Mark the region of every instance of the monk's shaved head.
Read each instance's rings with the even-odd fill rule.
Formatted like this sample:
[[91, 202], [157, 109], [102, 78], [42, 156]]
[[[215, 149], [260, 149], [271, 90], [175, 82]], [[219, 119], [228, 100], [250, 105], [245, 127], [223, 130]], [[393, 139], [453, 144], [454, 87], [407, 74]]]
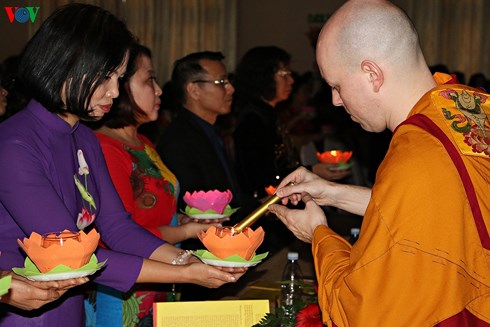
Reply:
[[411, 21], [403, 11], [389, 2], [380, 0], [349, 0], [328, 21], [320, 34], [317, 53], [320, 57], [326, 55], [328, 51], [335, 52], [335, 61], [347, 65], [344, 67], [358, 67], [363, 60], [372, 60], [376, 62], [403, 63], [407, 64], [415, 62], [421, 53], [419, 46], [417, 33]]
[[419, 98], [436, 84], [427, 65], [419, 44], [417, 33], [411, 21], [404, 11], [386, 0], [349, 0], [335, 12], [322, 29], [318, 39], [316, 56], [320, 73], [332, 90], [332, 101], [335, 106], [343, 106], [353, 121], [360, 123], [365, 130], [379, 132], [387, 128], [393, 130], [403, 120]]

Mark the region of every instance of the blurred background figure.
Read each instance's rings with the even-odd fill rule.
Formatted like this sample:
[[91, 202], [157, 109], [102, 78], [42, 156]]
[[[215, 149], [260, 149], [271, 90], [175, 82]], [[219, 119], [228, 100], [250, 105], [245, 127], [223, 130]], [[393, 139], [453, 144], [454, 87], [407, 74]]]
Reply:
[[29, 98], [20, 91], [17, 81], [16, 73], [20, 60], [20, 56], [16, 55], [4, 60], [0, 66], [0, 86], [3, 90], [0, 95], [0, 99], [5, 96], [5, 107], [2, 115], [1, 104], [0, 105], [0, 121], [4, 120], [16, 113], [27, 105]]
[[305, 144], [311, 141], [316, 141], [322, 138], [321, 133], [316, 133], [321, 130], [318, 125], [319, 123], [315, 118], [317, 117], [316, 108], [311, 105], [311, 100], [314, 90], [314, 74], [310, 71], [303, 74], [292, 72], [292, 76], [294, 80], [292, 92], [287, 100], [279, 103], [277, 106], [277, 110], [280, 120], [285, 126], [289, 134], [294, 147], [298, 150]]
[[[236, 89], [234, 107], [238, 116], [234, 134], [234, 146], [235, 164], [238, 180], [244, 192], [249, 196], [260, 199], [267, 195], [265, 188], [269, 186], [277, 186], [282, 178], [301, 164], [299, 154], [291, 137], [288, 125], [299, 130], [309, 128], [313, 130], [312, 126], [307, 127], [308, 121], [302, 122], [305, 126], [301, 127], [294, 119], [283, 116], [283, 121], [279, 117], [279, 106], [291, 96], [295, 82], [290, 66], [291, 56], [284, 50], [275, 46], [262, 46], [250, 49], [243, 57], [237, 66], [234, 77]], [[327, 164], [315, 163], [310, 169], [317, 174], [326, 179], [333, 180], [344, 178], [349, 172], [333, 172], [329, 170]], [[300, 81], [298, 89], [299, 93], [295, 101], [304, 110], [305, 99], [310, 91], [309, 82], [305, 82], [302, 86]], [[299, 110], [288, 108], [289, 112]]]
[[234, 136], [235, 163], [238, 181], [246, 194], [260, 199], [266, 195], [265, 188], [271, 185], [276, 186], [282, 178], [299, 165], [298, 158], [288, 136], [286, 126], [279, 123], [276, 107], [279, 103], [288, 99], [293, 90], [294, 81], [290, 66], [290, 55], [283, 49], [273, 46], [251, 48], [242, 58], [235, 71], [235, 85], [236, 89], [235, 108], [238, 114]]
[[483, 91], [487, 91], [488, 89], [488, 81], [486, 77], [483, 73], [479, 72], [478, 72], [471, 75], [469, 80], [468, 85], [475, 88], [479, 88], [483, 90]]
[[2, 118], [6, 113], [7, 109], [7, 98], [8, 92], [1, 84], [0, 87], [0, 120], [1, 122]]

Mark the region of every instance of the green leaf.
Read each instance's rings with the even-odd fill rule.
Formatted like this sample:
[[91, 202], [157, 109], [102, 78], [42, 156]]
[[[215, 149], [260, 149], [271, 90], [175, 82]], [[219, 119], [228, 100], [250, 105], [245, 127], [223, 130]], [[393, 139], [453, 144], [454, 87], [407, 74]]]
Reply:
[[74, 180], [77, 187], [83, 199], [89, 203], [90, 207], [93, 207], [95, 210], [96, 208], [95, 203], [93, 198], [84, 185], [83, 185], [75, 174], [74, 176]]
[[[282, 325], [295, 325], [296, 321], [296, 317], [291, 318], [286, 316], [283, 308], [279, 307], [275, 309], [275, 315], [269, 313], [264, 316], [259, 323], [252, 326], [253, 327], [259, 327], [263, 326], [272, 327], [278, 327]], [[301, 300], [295, 300], [293, 303], [293, 309], [297, 314], [301, 310], [306, 307], [306, 303]]]
[[2, 296], [7, 293], [10, 287], [12, 278], [11, 274], [0, 279], [0, 296]]
[[[198, 215], [209, 214], [222, 215], [217, 212], [211, 209], [204, 211], [199, 210], [199, 209], [188, 206], [186, 206], [184, 213], [189, 216]], [[233, 208], [232, 209], [230, 205], [227, 205], [224, 210], [222, 214], [226, 217], [226, 216], [230, 216], [238, 210], [240, 208]]]
[[281, 318], [277, 317], [270, 313], [267, 313], [259, 322], [259, 323], [252, 326], [253, 327], [267, 326], [270, 327], [279, 327], [281, 322]]
[[263, 260], [268, 254], [268, 252], [267, 252], [260, 254], [254, 254], [254, 255], [250, 260], [246, 260], [240, 256], [236, 254], [226, 258], [222, 259], [215, 256], [210, 252], [206, 250], [201, 249], [199, 250], [193, 251], [193, 254], [199, 258], [202, 258], [212, 260], [219, 260], [233, 262], [238, 262], [251, 263]]
[[47, 273], [41, 273], [29, 257], [26, 257], [25, 262], [25, 266], [22, 268], [11, 268], [17, 274], [25, 277], [28, 276], [36, 276], [46, 274], [44, 275], [52, 274], [68, 272], [86, 271], [93, 270], [97, 270], [101, 268], [105, 264], [107, 260], [99, 263], [96, 257], [93, 253], [89, 262], [85, 265], [81, 267], [76, 269], [71, 269], [70, 267], [61, 264], [55, 267]]

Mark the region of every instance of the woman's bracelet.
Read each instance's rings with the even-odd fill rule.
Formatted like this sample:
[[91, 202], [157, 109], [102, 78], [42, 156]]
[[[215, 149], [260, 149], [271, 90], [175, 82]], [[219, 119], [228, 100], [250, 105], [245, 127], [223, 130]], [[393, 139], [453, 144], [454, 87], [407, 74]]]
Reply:
[[179, 252], [177, 256], [173, 259], [171, 263], [174, 265], [182, 265], [186, 263], [186, 259], [192, 254], [192, 251], [186, 250]]

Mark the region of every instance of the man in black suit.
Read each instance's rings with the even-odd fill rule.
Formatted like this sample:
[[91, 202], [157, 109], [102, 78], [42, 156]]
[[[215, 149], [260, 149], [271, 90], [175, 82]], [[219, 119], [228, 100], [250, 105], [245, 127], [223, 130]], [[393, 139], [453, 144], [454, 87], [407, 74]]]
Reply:
[[224, 141], [215, 125], [218, 116], [230, 113], [233, 98], [234, 88], [228, 79], [228, 73], [223, 62], [224, 56], [219, 52], [211, 52], [207, 51], [189, 54], [175, 62], [171, 82], [174, 99], [179, 106], [176, 115], [160, 139], [157, 145], [158, 152], [167, 166], [176, 176], [180, 184], [179, 208], [184, 209], [186, 205], [182, 198], [186, 191], [191, 192], [201, 190], [205, 191], [217, 189], [221, 191], [228, 189], [233, 193], [232, 208], [241, 207], [239, 211], [232, 216], [232, 223], [243, 217], [246, 210], [244, 202], [230, 162], [225, 150]]
[[[210, 52], [206, 51], [189, 54], [175, 62], [171, 80], [171, 92], [177, 106], [176, 114], [157, 143], [157, 150], [163, 161], [176, 176], [180, 184], [180, 191], [178, 205], [179, 209], [184, 209], [186, 205], [182, 198], [185, 192], [216, 190], [224, 191], [228, 189], [232, 192], [233, 198], [230, 204], [232, 208], [240, 207], [227, 224], [233, 225], [251, 211], [246, 208], [250, 205], [253, 209], [253, 200], [249, 205], [244, 203], [229, 158], [226, 153], [223, 139], [215, 124], [218, 116], [230, 113], [233, 98], [234, 88], [228, 79], [228, 73], [223, 62], [224, 56], [219, 52]], [[212, 299], [216, 292], [210, 292], [206, 288], [184, 283], [182, 291], [182, 300], [207, 300]], [[181, 244], [183, 248], [189, 249], [204, 248], [198, 240], [188, 240]]]

